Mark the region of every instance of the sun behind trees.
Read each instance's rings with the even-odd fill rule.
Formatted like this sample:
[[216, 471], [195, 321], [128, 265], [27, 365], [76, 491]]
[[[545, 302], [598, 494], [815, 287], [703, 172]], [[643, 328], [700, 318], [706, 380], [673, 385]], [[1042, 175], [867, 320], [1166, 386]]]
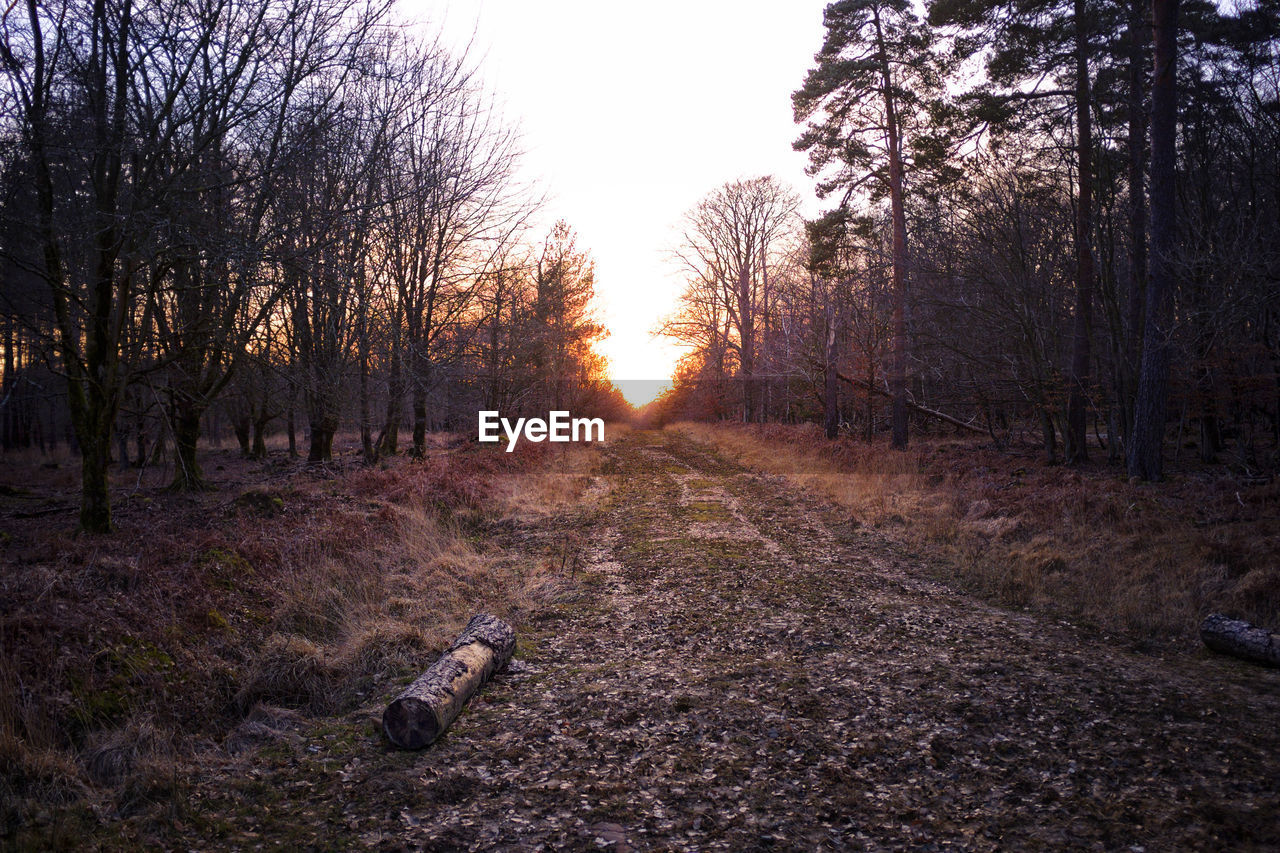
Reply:
[[[681, 300], [681, 312], [666, 323], [664, 332], [694, 349], [692, 360], [687, 360], [679, 377], [710, 384], [705, 391], [719, 397], [714, 412], [725, 415], [724, 404], [736, 405], [741, 420], [750, 423], [767, 418], [771, 405], [771, 379], [777, 373], [780, 353], [773, 351], [779, 296], [792, 274], [793, 247], [798, 197], [773, 177], [734, 181], [712, 192], [685, 216], [683, 241], [674, 256], [689, 279]], [[734, 391], [727, 390], [731, 379]]]
[[[293, 453], [298, 423], [306, 425], [311, 462], [330, 460], [335, 435], [355, 409], [366, 460], [401, 451], [401, 423], [410, 416], [413, 455], [423, 455], [428, 428], [455, 426], [482, 396], [504, 396], [519, 407], [572, 393], [618, 412], [626, 408], [603, 385], [603, 364], [590, 349], [603, 331], [585, 317], [592, 292], [589, 261], [574, 252], [569, 226], [558, 224], [541, 258], [524, 258], [523, 239], [536, 203], [516, 176], [516, 134], [494, 110], [468, 59], [398, 23], [388, 3], [234, 0], [209, 6], [176, 0], [159, 4], [28, 4], [5, 13], [0, 40], [4, 77], [3, 225], [5, 449], [46, 443], [65, 426], [82, 458], [81, 528], [98, 533], [112, 528], [107, 476], [114, 446], [120, 464], [146, 466], [172, 448], [174, 489], [205, 488], [196, 448], [205, 430], [230, 421], [246, 455], [263, 456], [268, 425], [284, 418]], [[569, 254], [545, 269], [552, 246]]]
[[[1092, 446], [1140, 479], [1159, 479], [1173, 434], [1175, 459], [1191, 450], [1206, 464], [1225, 460], [1248, 474], [1280, 466], [1280, 289], [1275, 288], [1276, 246], [1280, 244], [1280, 152], [1277, 12], [1268, 8], [1174, 7], [1158, 2], [1155, 41], [1145, 6], [1104, 0], [1011, 5], [994, 0], [936, 0], [922, 21], [909, 3], [843, 0], [826, 8], [826, 38], [793, 102], [820, 196], [837, 200], [834, 207], [789, 232], [796, 238], [768, 264], [770, 287], [751, 291], [751, 312], [769, 334], [743, 334], [740, 304], [695, 265], [668, 333], [691, 348], [673, 388], [655, 408], [662, 416], [825, 421], [831, 436], [842, 426], [869, 439], [884, 430], [895, 447], [906, 446], [908, 413], [921, 429], [933, 424], [985, 434], [999, 447], [1035, 436], [1049, 462], [1084, 463]], [[766, 374], [770, 404], [756, 408], [728, 379]], [[717, 227], [735, 234], [734, 216], [718, 214]]]

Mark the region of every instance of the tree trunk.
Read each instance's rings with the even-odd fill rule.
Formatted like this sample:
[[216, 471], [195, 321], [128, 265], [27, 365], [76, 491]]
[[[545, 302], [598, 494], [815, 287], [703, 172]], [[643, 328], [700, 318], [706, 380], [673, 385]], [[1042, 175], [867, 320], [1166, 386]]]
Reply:
[[265, 431], [270, 419], [269, 417], [261, 417], [255, 419], [253, 425], [253, 438], [250, 458], [258, 460], [262, 460], [267, 458], [267, 450], [265, 444]]
[[121, 470], [129, 470], [130, 466], [128, 442], [128, 437], [127, 432], [123, 429], [118, 427], [116, 436], [117, 446], [117, 464]]
[[157, 430], [156, 436], [149, 453], [148, 464], [157, 466], [165, 464], [168, 453], [168, 444], [165, 425], [162, 421]]
[[1042, 432], [1042, 441], [1046, 456], [1046, 462], [1050, 465], [1056, 465], [1059, 461], [1057, 453], [1057, 438], [1053, 418], [1047, 408], [1041, 407], [1040, 416]]
[[1131, 0], [1128, 34], [1129, 43], [1128, 144], [1129, 220], [1129, 259], [1130, 263], [1124, 333], [1124, 356], [1121, 366], [1120, 410], [1121, 430], [1127, 450], [1132, 432], [1143, 323], [1143, 299], [1145, 295], [1147, 271], [1146, 199], [1144, 177], [1146, 162], [1146, 112], [1144, 104], [1145, 24], [1142, 0]]
[[105, 430], [95, 435], [79, 437], [82, 473], [82, 500], [80, 518], [80, 528], [89, 533], [106, 533], [112, 530], [108, 474], [110, 459], [110, 430]]
[[836, 332], [834, 320], [828, 317], [829, 327], [827, 331], [827, 336], [825, 358], [825, 391], [824, 406], [825, 434], [827, 439], [833, 439], [837, 437], [839, 425], [838, 390], [838, 382], [835, 345], [836, 341]]
[[889, 162], [889, 190], [892, 216], [893, 354], [889, 378], [892, 401], [892, 447], [899, 450], [907, 448], [909, 410], [907, 392], [906, 360], [907, 242], [904, 196], [904, 167], [901, 150], [902, 142], [893, 90], [894, 86], [881, 26], [878, 7], [873, 7], [882, 90], [885, 112]]
[[766, 252], [766, 242], [762, 236], [760, 250], [760, 262], [762, 289], [761, 308], [762, 331], [761, 338], [761, 354], [765, 362], [766, 378], [760, 383], [758, 405], [760, 423], [766, 423], [769, 418], [772, 382], [768, 375], [776, 365], [773, 364], [770, 348], [772, 344], [770, 324], [770, 290]]
[[755, 421], [755, 391], [753, 377], [755, 367], [754, 360], [755, 343], [754, 338], [754, 306], [751, 299], [750, 286], [750, 264], [747, 263], [740, 274], [738, 285], [738, 300], [740, 341], [740, 364], [743, 383], [743, 419], [747, 424]]
[[148, 451], [146, 431], [146, 423], [140, 415], [136, 422], [135, 446], [136, 450], [136, 456], [132, 466], [140, 469], [145, 467], [147, 460]]
[[507, 664], [515, 649], [517, 639], [510, 624], [488, 614], [478, 614], [471, 619], [461, 635], [446, 652], [387, 707], [383, 717], [383, 731], [392, 744], [404, 749], [420, 749], [433, 743], [456, 718], [471, 697], [494, 673]]
[[15, 320], [13, 313], [6, 316], [3, 347], [3, 376], [0, 382], [0, 397], [4, 401], [0, 403], [0, 416], [3, 420], [3, 435], [2, 446], [5, 451], [19, 447], [15, 399], [16, 374], [14, 349], [15, 343], [14, 328]]
[[377, 461], [378, 456], [373, 440], [372, 431], [371, 414], [367, 384], [368, 371], [366, 365], [362, 365], [360, 396], [361, 441], [364, 459], [368, 463], [373, 463]]
[[1092, 249], [1092, 161], [1091, 88], [1088, 66], [1089, 45], [1086, 24], [1088, 17], [1084, 0], [1074, 0], [1076, 80], [1076, 102], [1078, 189], [1075, 244], [1076, 266], [1076, 303], [1073, 330], [1073, 347], [1070, 375], [1068, 381], [1068, 406], [1064, 435], [1066, 464], [1076, 465], [1087, 461], [1087, 406], [1091, 353], [1090, 342], [1094, 268]]
[[399, 412], [393, 416], [389, 415], [379, 436], [376, 449], [378, 456], [394, 456], [398, 452]]
[[1121, 446], [1120, 437], [1124, 435], [1125, 428], [1122, 424], [1122, 406], [1113, 405], [1109, 407], [1107, 414], [1107, 423], [1108, 433], [1106, 445], [1108, 462], [1109, 465], [1119, 464], [1121, 460]]
[[1207, 378], [1200, 383], [1201, 409], [1198, 419], [1200, 436], [1199, 445], [1199, 458], [1203, 463], [1212, 464], [1217, 462], [1218, 455], [1223, 449], [1224, 445], [1218, 413], [1218, 408], [1210, 372], [1206, 371]]
[[249, 414], [237, 414], [234, 419], [233, 424], [233, 431], [237, 439], [241, 454], [246, 457], [250, 456], [251, 452], [251, 430], [252, 422]]
[[868, 359], [868, 375], [865, 385], [866, 394], [865, 405], [866, 416], [865, 439], [869, 444], [874, 437], [875, 409], [875, 394], [877, 390], [875, 372], [875, 359]]
[[1207, 648], [1253, 662], [1280, 668], [1280, 634], [1244, 621], [1231, 619], [1222, 614], [1212, 614], [1203, 621], [1200, 630], [1201, 637]]
[[[171, 415], [171, 425], [175, 440], [175, 473], [170, 488], [176, 491], [197, 491], [208, 488], [197, 461], [197, 445], [200, 434], [200, 422], [203, 412], [202, 408], [189, 404], [179, 403], [177, 408]], [[246, 418], [246, 430], [248, 425]]]
[[357, 340], [359, 351], [359, 390], [360, 430], [363, 455], [365, 462], [371, 464], [377, 461], [378, 455], [373, 442], [371, 411], [369, 388], [369, 343], [365, 313], [367, 309], [362, 302], [358, 321]]
[[308, 462], [327, 462], [332, 460], [332, 445], [337, 426], [337, 418], [327, 414], [313, 414], [310, 423], [310, 440]]
[[1162, 454], [1167, 402], [1167, 383], [1169, 364], [1169, 342], [1174, 284], [1173, 275], [1173, 257], [1176, 247], [1175, 182], [1176, 174], [1176, 77], [1178, 0], [1153, 0], [1154, 77], [1152, 91], [1150, 210], [1151, 214], [1151, 268], [1146, 297], [1146, 320], [1137, 398], [1135, 405], [1134, 434], [1128, 454], [1128, 471], [1131, 476], [1146, 480], [1159, 480], [1162, 475]]
[[426, 392], [421, 386], [415, 386], [412, 405], [413, 415], [413, 446], [411, 454], [415, 458], [423, 458], [425, 454], [425, 445], [427, 421], [426, 416]]

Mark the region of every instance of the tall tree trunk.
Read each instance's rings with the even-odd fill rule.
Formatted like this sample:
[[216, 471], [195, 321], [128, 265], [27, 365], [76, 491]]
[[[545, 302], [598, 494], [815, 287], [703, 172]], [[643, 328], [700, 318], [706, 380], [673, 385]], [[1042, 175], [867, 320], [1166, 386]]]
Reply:
[[876, 371], [874, 360], [868, 358], [868, 371], [866, 391], [866, 415], [865, 440], [869, 443], [873, 440], [874, 436]]
[[833, 439], [837, 437], [839, 425], [838, 391], [838, 382], [836, 358], [836, 337], [837, 327], [833, 311], [828, 311], [825, 356], [825, 393], [824, 400], [825, 432], [826, 438]]
[[398, 453], [398, 441], [399, 429], [403, 416], [403, 403], [405, 391], [398, 342], [392, 341], [388, 371], [388, 394], [384, 425], [380, 437], [378, 452], [379, 456], [390, 456]]
[[1073, 344], [1070, 374], [1068, 380], [1068, 402], [1064, 442], [1066, 464], [1077, 465], [1087, 461], [1087, 408], [1091, 353], [1090, 340], [1094, 277], [1094, 261], [1092, 251], [1092, 172], [1091, 83], [1089, 78], [1087, 16], [1084, 0], [1074, 0], [1077, 150], [1078, 170], [1078, 190], [1075, 243], [1076, 267], [1076, 303], [1073, 330]]
[[1121, 431], [1127, 449], [1132, 433], [1143, 324], [1143, 300], [1145, 295], [1147, 272], [1146, 201], [1144, 176], [1146, 163], [1146, 113], [1144, 101], [1146, 27], [1143, 0], [1131, 0], [1127, 35], [1129, 47], [1128, 140], [1129, 225], [1129, 277], [1124, 332], [1124, 355], [1120, 370], [1120, 407]]
[[896, 152], [891, 157], [890, 179], [893, 226], [893, 355], [890, 382], [892, 389], [892, 446], [896, 449], [905, 449], [908, 445], [907, 355], [907, 339], [906, 316], [907, 292], [906, 270], [907, 262], [905, 212], [903, 196], [901, 155], [897, 152], [898, 141], [894, 132], [892, 144]]
[[754, 334], [754, 306], [751, 299], [750, 254], [739, 275], [737, 300], [739, 313], [740, 349], [740, 365], [743, 384], [743, 417], [745, 423], [751, 423], [755, 420], [754, 354], [755, 347]]
[[499, 344], [499, 335], [502, 313], [502, 273], [500, 273], [497, 282], [495, 297], [493, 317], [489, 327], [488, 344], [488, 378], [486, 404], [486, 408], [490, 410], [499, 410], [499, 373], [500, 367]]
[[1134, 425], [1134, 437], [1128, 455], [1129, 475], [1145, 480], [1159, 480], [1162, 475], [1162, 451], [1167, 402], [1169, 358], [1169, 340], [1174, 286], [1173, 257], [1176, 247], [1176, 224], [1175, 201], [1177, 107], [1176, 96], [1177, 28], [1178, 0], [1152, 0], [1153, 19], [1154, 73], [1152, 91], [1151, 154], [1151, 269], [1146, 301], [1146, 321]]
[[4, 401], [0, 405], [0, 416], [3, 420], [3, 450], [10, 450], [18, 447], [15, 388], [16, 379], [14, 347], [15, 343], [14, 329], [15, 319], [11, 313], [5, 317], [3, 371], [3, 378], [0, 384], [0, 397]]
[[368, 346], [363, 320], [358, 334], [360, 339], [359, 346], [359, 387], [360, 425], [362, 449], [364, 458], [367, 463], [373, 463], [378, 457], [373, 443], [370, 401], [369, 396], [369, 369]]
[[762, 236], [760, 250], [761, 284], [762, 282], [761, 317], [763, 326], [761, 338], [761, 353], [764, 360], [766, 377], [760, 384], [759, 417], [761, 423], [767, 422], [769, 417], [771, 382], [769, 376], [775, 366], [772, 361], [771, 349], [770, 308], [770, 287], [768, 273], [765, 240]]
[[877, 48], [886, 118], [886, 129], [889, 152], [889, 178], [892, 222], [893, 334], [893, 355], [889, 379], [892, 398], [892, 447], [900, 450], [908, 447], [907, 350], [906, 316], [907, 296], [907, 238], [904, 197], [904, 167], [901, 150], [902, 142], [893, 90], [893, 81], [881, 26], [878, 8], [873, 9], [877, 41]]

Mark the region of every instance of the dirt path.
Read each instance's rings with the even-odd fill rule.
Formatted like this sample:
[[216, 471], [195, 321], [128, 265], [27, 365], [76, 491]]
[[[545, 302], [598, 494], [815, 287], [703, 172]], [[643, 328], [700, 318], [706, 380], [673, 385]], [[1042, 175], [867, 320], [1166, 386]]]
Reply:
[[376, 702], [358, 717], [319, 726], [266, 721], [277, 737], [249, 759], [230, 759], [221, 782], [197, 786], [199, 808], [198, 832], [222, 844], [427, 849], [978, 849], [1280, 849], [1280, 674], [1217, 659], [1164, 661], [1119, 650], [1067, 626], [992, 608], [928, 580], [871, 531], [850, 530], [834, 512], [790, 493], [781, 482], [745, 471], [676, 435], [634, 433], [610, 448], [606, 475], [613, 488], [584, 534], [587, 566], [574, 592], [523, 627], [520, 656], [437, 746], [416, 755], [387, 750], [376, 734]]

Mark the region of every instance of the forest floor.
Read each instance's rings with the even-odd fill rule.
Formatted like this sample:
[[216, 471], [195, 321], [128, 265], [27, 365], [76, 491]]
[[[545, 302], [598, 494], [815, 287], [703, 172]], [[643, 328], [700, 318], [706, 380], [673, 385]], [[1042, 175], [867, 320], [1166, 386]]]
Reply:
[[566, 573], [516, 610], [519, 650], [511, 666], [488, 684], [439, 743], [417, 754], [390, 750], [378, 731], [382, 707], [412, 675], [376, 684], [350, 706], [332, 713], [259, 704], [219, 743], [175, 766], [184, 776], [181, 798], [102, 824], [87, 840], [110, 848], [140, 843], [168, 848], [741, 850], [748, 849], [1280, 849], [1280, 673], [1203, 653], [1152, 656], [1074, 623], [992, 606], [940, 582], [911, 549], [776, 477], [743, 467], [689, 435], [670, 430], [629, 433], [608, 443], [581, 498], [553, 514], [508, 515], [480, 531], [500, 548], [543, 555]]

